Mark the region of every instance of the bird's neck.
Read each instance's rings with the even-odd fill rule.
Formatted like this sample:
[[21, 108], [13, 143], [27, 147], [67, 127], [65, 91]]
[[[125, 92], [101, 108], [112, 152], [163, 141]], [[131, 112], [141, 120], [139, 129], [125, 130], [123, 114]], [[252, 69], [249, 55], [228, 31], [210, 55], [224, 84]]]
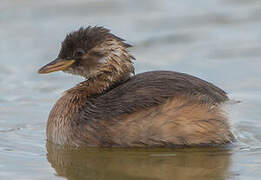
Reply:
[[121, 74], [113, 73], [107, 72], [109, 73], [104, 73], [97, 75], [99, 76], [92, 77], [87, 80], [80, 83], [71, 89], [67, 90], [66, 93], [70, 93], [76, 95], [88, 97], [92, 96], [96, 96], [104, 93], [115, 87], [120, 84], [126, 81], [130, 78], [132, 74], [128, 72]]
[[88, 97], [97, 95], [102, 94], [106, 92], [116, 86], [122, 83], [130, 78], [134, 73], [134, 68], [132, 60], [136, 59], [130, 54], [128, 52], [124, 47], [118, 45], [116, 49], [112, 52], [105, 58], [105, 62], [97, 68], [96, 72], [84, 82], [82, 82], [73, 88], [67, 91], [67, 92], [77, 94], [81, 93], [79, 94], [82, 96], [84, 95]]

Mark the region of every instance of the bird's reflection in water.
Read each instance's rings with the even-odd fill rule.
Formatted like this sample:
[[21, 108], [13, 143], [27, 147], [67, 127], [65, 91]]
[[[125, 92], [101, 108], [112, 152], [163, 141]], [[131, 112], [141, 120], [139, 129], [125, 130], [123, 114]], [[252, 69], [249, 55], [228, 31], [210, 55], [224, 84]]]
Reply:
[[231, 158], [229, 150], [215, 148], [191, 149], [143, 149], [101, 149], [97, 148], [79, 149], [74, 149], [47, 143], [47, 157], [52, 166], [56, 171], [58, 176], [66, 177], [69, 180], [80, 180], [84, 179], [91, 180], [98, 179], [96, 180], [111, 179], [115, 180], [152, 179], [167, 179], [165, 180], [178, 179], [183, 180], [196, 179], [207, 180], [211, 179], [226, 180], [229, 176], [229, 170]]

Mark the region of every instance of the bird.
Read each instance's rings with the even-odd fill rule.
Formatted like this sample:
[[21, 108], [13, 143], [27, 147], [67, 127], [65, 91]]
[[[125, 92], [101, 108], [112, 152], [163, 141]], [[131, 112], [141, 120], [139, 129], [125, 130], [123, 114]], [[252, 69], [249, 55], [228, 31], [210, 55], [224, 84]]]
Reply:
[[57, 58], [48, 64], [39, 69], [37, 73], [44, 74], [60, 71], [84, 77], [84, 81], [65, 91], [55, 104], [49, 114], [46, 131], [47, 141], [54, 144], [76, 147], [102, 147], [143, 148], [164, 147], [168, 148], [185, 147], [221, 146], [232, 143], [235, 139], [231, 129], [231, 125], [224, 109], [224, 104], [229, 101], [228, 93], [211, 83], [194, 76], [184, 73], [172, 71], [151, 71], [135, 74], [134, 63], [135, 58], [131, 54], [129, 48], [133, 46], [114, 34], [108, 29], [102, 26], [86, 26], [67, 34], [61, 45]]

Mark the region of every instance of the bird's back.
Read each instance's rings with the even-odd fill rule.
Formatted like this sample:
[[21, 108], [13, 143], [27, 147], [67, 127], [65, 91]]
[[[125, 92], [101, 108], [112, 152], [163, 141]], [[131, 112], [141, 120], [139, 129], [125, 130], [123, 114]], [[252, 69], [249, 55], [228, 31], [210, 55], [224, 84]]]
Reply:
[[92, 118], [102, 119], [104, 118], [108, 119], [124, 114], [128, 114], [133, 113], [137, 111], [149, 108], [164, 103], [166, 100], [174, 97], [185, 96], [189, 97], [194, 100], [197, 99], [199, 103], [205, 103], [218, 104], [228, 100], [226, 92], [210, 83], [196, 77], [187, 74], [170, 71], [152, 71], [139, 74], [133, 77], [129, 80], [113, 88], [109, 91], [101, 95], [89, 98], [82, 113], [84, 113], [85, 117]]

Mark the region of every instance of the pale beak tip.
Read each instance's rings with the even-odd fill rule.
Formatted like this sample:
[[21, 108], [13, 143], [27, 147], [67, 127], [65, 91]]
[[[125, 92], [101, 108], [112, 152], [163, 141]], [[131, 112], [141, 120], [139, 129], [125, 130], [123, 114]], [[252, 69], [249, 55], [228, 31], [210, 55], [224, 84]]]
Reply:
[[41, 68], [37, 71], [38, 73], [39, 74], [44, 74], [44, 72], [43, 68]]

